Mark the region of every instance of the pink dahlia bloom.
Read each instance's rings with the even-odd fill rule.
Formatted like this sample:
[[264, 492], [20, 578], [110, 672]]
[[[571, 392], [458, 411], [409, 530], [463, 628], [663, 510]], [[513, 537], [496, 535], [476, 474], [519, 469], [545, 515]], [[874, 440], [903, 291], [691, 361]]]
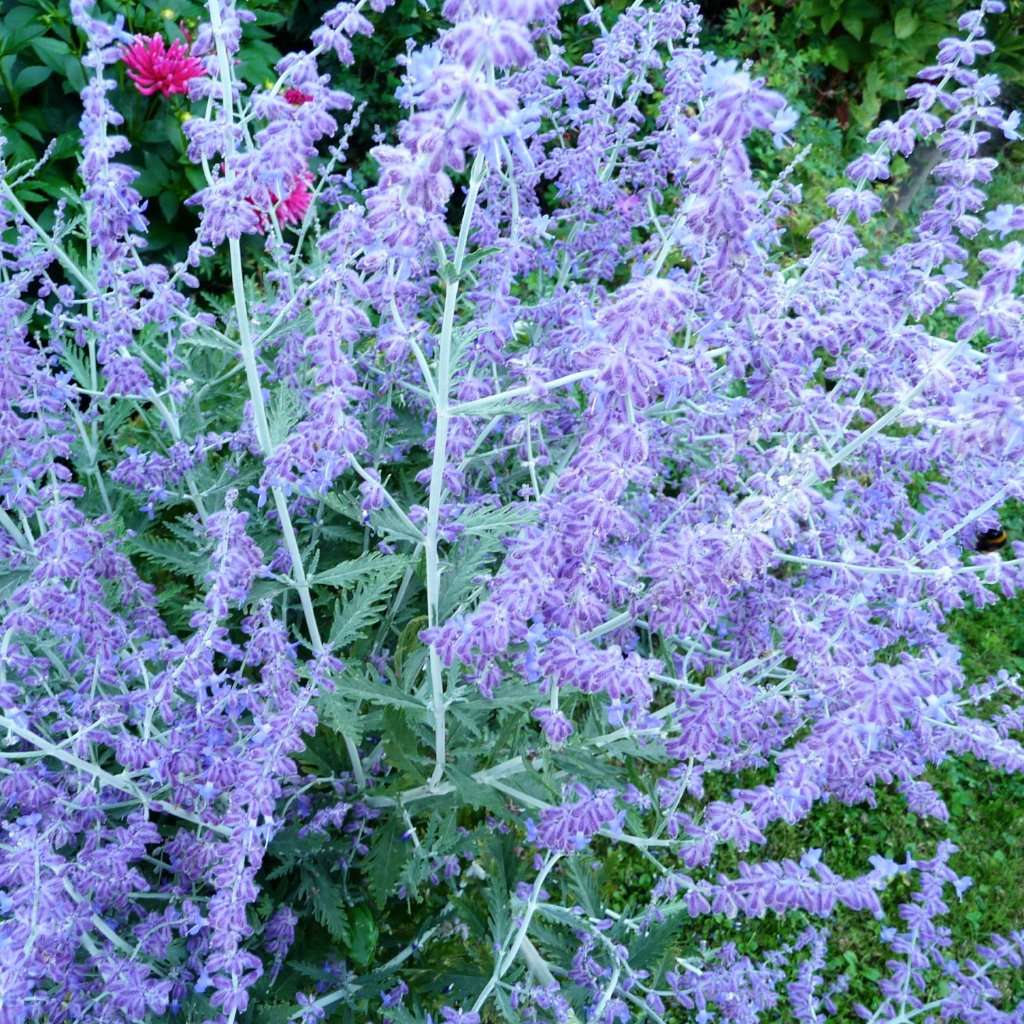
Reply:
[[191, 56], [183, 42], [177, 40], [167, 47], [162, 36], [158, 34], [149, 37], [138, 35], [132, 45], [125, 48], [122, 57], [128, 68], [128, 74], [142, 95], [151, 95], [158, 92], [165, 96], [187, 93], [187, 84], [191, 79], [205, 75], [204, 67], [199, 60]]
[[[312, 195], [309, 187], [312, 182], [312, 175], [307, 171], [295, 177], [287, 195], [281, 198], [271, 191], [269, 195], [270, 202], [280, 226], [301, 223], [311, 203]], [[269, 218], [262, 210], [258, 210], [259, 226], [261, 231], [266, 232], [270, 223]]]

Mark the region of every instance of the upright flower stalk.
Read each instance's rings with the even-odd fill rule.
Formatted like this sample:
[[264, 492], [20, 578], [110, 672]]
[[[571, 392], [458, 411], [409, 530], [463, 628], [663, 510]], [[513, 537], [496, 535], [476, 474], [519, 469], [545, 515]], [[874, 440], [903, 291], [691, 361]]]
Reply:
[[[228, 236], [232, 290], [242, 359], [244, 364], [257, 440], [264, 459], [270, 459], [274, 455], [257, 359], [252, 340], [251, 327], [246, 300], [240, 241], [237, 236]], [[285, 495], [279, 486], [271, 489], [291, 567], [291, 572], [303, 612], [313, 654], [319, 658], [324, 650], [300, 550]], [[224, 38], [224, 28], [220, 10], [220, 0], [210, 0], [209, 8], [220, 79], [222, 109], [229, 135], [234, 119], [233, 82], [230, 60]], [[358, 750], [350, 737], [345, 736], [345, 744], [358, 785], [365, 786], [365, 776]], [[228, 149], [228, 175], [230, 180], [232, 151]]]
[[[448, 457], [447, 449], [450, 415], [451, 364], [456, 310], [460, 284], [473, 217], [480, 189], [486, 174], [486, 165], [482, 154], [478, 153], [471, 167], [463, 215], [452, 261], [448, 267], [440, 334], [437, 345], [437, 362], [432, 395], [434, 399], [435, 427], [433, 454], [429, 482], [429, 499], [426, 530], [424, 540], [428, 618], [429, 627], [435, 630], [439, 625], [439, 606], [442, 582], [442, 574], [438, 548], [441, 507], [444, 494], [444, 479]], [[436, 643], [431, 641], [429, 647], [429, 661], [432, 709], [434, 722], [434, 767], [428, 784], [432, 787], [439, 786], [444, 774], [446, 751], [446, 712], [443, 670]]]

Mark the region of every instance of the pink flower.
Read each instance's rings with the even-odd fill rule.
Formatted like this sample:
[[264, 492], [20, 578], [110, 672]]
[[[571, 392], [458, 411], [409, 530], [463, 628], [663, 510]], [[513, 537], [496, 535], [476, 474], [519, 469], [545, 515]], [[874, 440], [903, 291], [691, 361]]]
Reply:
[[151, 37], [136, 35], [134, 43], [123, 51], [122, 58], [129, 69], [128, 74], [142, 95], [151, 95], [158, 92], [165, 96], [187, 93], [187, 83], [193, 78], [202, 76], [205, 72], [201, 62], [190, 55], [184, 43], [176, 40], [167, 48], [162, 36], [156, 34]]
[[283, 95], [284, 99], [290, 104], [294, 106], [300, 106], [312, 100], [313, 96], [298, 88], [293, 87], [286, 90]]
[[[301, 223], [310, 205], [312, 197], [309, 187], [312, 181], [312, 175], [308, 172], [303, 172], [293, 180], [290, 191], [284, 198], [280, 198], [273, 192], [269, 192], [269, 200], [278, 222], [282, 226]], [[260, 230], [265, 233], [269, 226], [271, 220], [262, 209], [257, 209]]]

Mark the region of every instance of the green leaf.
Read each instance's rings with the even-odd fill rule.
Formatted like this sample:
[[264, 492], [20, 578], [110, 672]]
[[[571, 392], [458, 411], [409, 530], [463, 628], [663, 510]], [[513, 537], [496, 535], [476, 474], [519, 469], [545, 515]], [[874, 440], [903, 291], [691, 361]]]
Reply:
[[903, 40], [910, 38], [914, 34], [918, 27], [919, 23], [918, 19], [910, 8], [904, 8], [896, 13], [893, 24], [893, 29], [896, 39]]
[[296, 1010], [296, 1004], [291, 1002], [274, 1004], [261, 1003], [255, 1010], [257, 1024], [289, 1024]]
[[453, 785], [463, 804], [488, 810], [502, 817], [506, 815], [505, 802], [498, 792], [491, 787], [476, 781], [469, 775], [450, 765], [446, 772], [446, 777]]
[[331, 728], [350, 739], [357, 745], [362, 741], [362, 731], [360, 717], [343, 690], [336, 690], [332, 693], [324, 693], [315, 701], [320, 720]]
[[385, 903], [400, 875], [403, 867], [409, 855], [409, 844], [402, 838], [406, 827], [399, 817], [392, 815], [384, 825], [378, 828], [374, 834], [374, 841], [366, 861], [367, 879], [369, 891], [375, 903], [380, 906]]
[[158, 196], [158, 202], [162, 214], [167, 220], [171, 220], [179, 207], [179, 202], [177, 196], [170, 192], [164, 191]]
[[127, 543], [129, 553], [135, 553], [170, 571], [196, 577], [202, 575], [205, 568], [205, 558], [180, 544], [152, 536], [141, 535], [130, 539]]
[[258, 39], [249, 39], [241, 49], [239, 67], [242, 77], [247, 81], [261, 84], [266, 81], [274, 78], [273, 66], [280, 60], [281, 54], [276, 48], [268, 43]]
[[351, 913], [351, 937], [348, 947], [353, 960], [361, 967], [366, 967], [372, 959], [379, 940], [379, 929], [372, 911], [367, 906], [356, 906]]
[[675, 938], [686, 922], [690, 919], [686, 911], [678, 911], [659, 923], [653, 925], [631, 943], [629, 950], [629, 960], [631, 967], [637, 970], [646, 970], [650, 972], [655, 984], [659, 984], [661, 975], [667, 967], [666, 961], [673, 948]]
[[314, 583], [346, 589], [365, 580], [393, 581], [403, 575], [410, 561], [405, 555], [387, 555], [376, 552], [371, 552], [348, 561], [342, 562], [329, 569], [317, 573], [312, 579]]
[[8, 34], [33, 22], [38, 16], [38, 11], [30, 7], [24, 6], [20, 6], [12, 8], [3, 19], [3, 25], [4, 33]]
[[18, 74], [14, 82], [15, 91], [20, 95], [47, 80], [53, 72], [51, 67], [33, 66], [22, 69]]
[[35, 125], [23, 118], [16, 125], [17, 129], [20, 133], [41, 143], [45, 141], [43, 135]]
[[351, 931], [349, 919], [343, 901], [343, 892], [339, 886], [333, 882], [326, 870], [318, 865], [304, 866], [298, 892], [310, 905], [315, 919], [318, 923], [325, 927], [334, 939], [347, 945], [351, 940]]
[[843, 17], [854, 17], [867, 22], [873, 22], [878, 20], [882, 13], [881, 7], [873, 0], [847, 0], [842, 9]]
[[26, 44], [45, 33], [47, 28], [36, 20], [27, 23], [5, 33], [0, 33], [0, 39], [6, 49], [15, 52], [23, 50]]
[[388, 762], [398, 768], [404, 777], [403, 781], [413, 785], [421, 784], [426, 779], [426, 760], [419, 752], [420, 745], [418, 737], [407, 721], [405, 712], [389, 707], [384, 713], [385, 725], [382, 742]]
[[303, 418], [304, 412], [302, 401], [297, 392], [287, 386], [283, 385], [275, 391], [271, 398], [268, 409], [268, 423], [270, 439], [274, 447], [280, 445], [288, 436], [294, 426]]
[[864, 30], [864, 20], [857, 16], [844, 14], [841, 20], [841, 23], [844, 29], [858, 40], [862, 38]]
[[[380, 621], [388, 606], [390, 594], [401, 572], [393, 563], [387, 569], [359, 584], [343, 602], [335, 602], [335, 613], [330, 635], [332, 645], [341, 648], [363, 638]], [[388, 556], [388, 558], [398, 560], [399, 556]], [[382, 566], [389, 563], [382, 561]]]
[[31, 47], [42, 62], [54, 71], [63, 73], [65, 60], [70, 52], [68, 44], [51, 36], [45, 36], [31, 40]]
[[536, 507], [525, 503], [506, 506], [484, 506], [468, 512], [457, 521], [464, 535], [473, 536], [492, 536], [503, 537], [517, 529], [534, 521], [537, 515]]
[[423, 712], [425, 705], [421, 701], [392, 686], [383, 685], [367, 678], [357, 678], [353, 673], [346, 673], [338, 687], [350, 698], [369, 701], [377, 705], [411, 709]]
[[448, 564], [445, 569], [440, 611], [441, 619], [447, 619], [463, 601], [469, 598], [477, 584], [477, 577], [481, 575], [501, 549], [501, 536], [496, 532], [476, 538], [471, 537], [459, 543], [449, 555]]
[[837, 45], [834, 43], [825, 48], [822, 54], [823, 60], [828, 64], [843, 72], [847, 72], [850, 66], [849, 59], [845, 52]]
[[419, 638], [419, 633], [427, 628], [429, 621], [427, 616], [417, 616], [410, 620], [403, 629], [395, 645], [393, 660], [397, 679], [403, 679], [403, 671], [406, 664], [412, 654], [424, 651], [424, 647]]
[[891, 47], [895, 38], [892, 26], [887, 22], [882, 22], [874, 27], [869, 38], [869, 42], [878, 49], [887, 49]]
[[821, 16], [821, 23], [822, 31], [828, 34], [839, 20], [839, 12], [835, 11], [831, 11]]
[[462, 269], [463, 273], [469, 271], [478, 263], [484, 259], [501, 251], [498, 247], [490, 246], [483, 247], [468, 254], [463, 258]]
[[7, 600], [15, 590], [30, 578], [31, 574], [30, 570], [15, 570], [4, 573], [0, 573], [0, 600]]
[[568, 861], [567, 872], [571, 890], [576, 900], [591, 917], [600, 916], [601, 908], [600, 892], [597, 878], [592, 868], [593, 854], [585, 852], [575, 855]]

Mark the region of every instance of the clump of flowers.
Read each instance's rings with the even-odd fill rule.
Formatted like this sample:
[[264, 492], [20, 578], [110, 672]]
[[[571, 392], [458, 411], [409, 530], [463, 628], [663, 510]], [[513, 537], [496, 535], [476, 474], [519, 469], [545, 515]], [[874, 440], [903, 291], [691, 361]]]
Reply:
[[[1024, 687], [1008, 672], [971, 682], [943, 629], [950, 611], [1022, 590], [1024, 549], [999, 520], [1003, 503], [1024, 497], [1024, 306], [1019, 297], [1024, 206], [986, 208], [993, 136], [1015, 137], [1018, 119], [1000, 106], [985, 23], [997, 0], [969, 11], [836, 187], [806, 258], [785, 251], [783, 225], [801, 198], [790, 172], [766, 181], [751, 161], [752, 141], [786, 147], [796, 114], [763, 80], [699, 47], [700, 10], [677, 0], [632, 4], [614, 18], [588, 4], [585, 58], [570, 60], [560, 0], [444, 0], [440, 38], [405, 55], [399, 98], [406, 112], [371, 151], [378, 175], [366, 184], [344, 167], [354, 105], [319, 63], [325, 53], [346, 64], [389, 0], [338, 3], [268, 87], [239, 82], [236, 56], [251, 14], [231, 0], [211, 0], [190, 51], [155, 37], [121, 50], [121, 28], [74, 0], [72, 14], [87, 40], [80, 197], [55, 205], [44, 229], [0, 179], [0, 739], [0, 1020], [36, 1024], [362, 1019], [409, 1022], [726, 1021], [1020, 1021], [997, 978], [1024, 963], [1022, 935], [995, 936], [960, 958], [943, 918], [972, 883], [957, 870], [955, 846], [929, 836], [899, 860], [864, 846], [862, 868], [846, 876], [815, 846], [778, 861], [764, 850], [773, 826], [803, 827], [826, 804], [870, 813], [884, 785], [937, 830], [950, 815], [930, 771], [967, 753], [1006, 773], [1024, 771]], [[147, 220], [104, 69], [124, 58], [140, 91], [206, 99], [183, 129], [199, 174], [197, 238], [176, 264], [147, 251]], [[858, 233], [883, 207], [875, 186], [922, 143], [939, 153], [925, 207], [906, 239], [873, 258]], [[889, 959], [872, 1006], [850, 1006], [827, 928], [839, 908], [875, 923]], [[641, 860], [654, 882], [626, 912], [613, 911], [595, 880], [609, 851]], [[803, 924], [773, 949], [734, 941], [733, 931], [768, 913]], [[692, 918], [710, 942], [678, 944]]]

